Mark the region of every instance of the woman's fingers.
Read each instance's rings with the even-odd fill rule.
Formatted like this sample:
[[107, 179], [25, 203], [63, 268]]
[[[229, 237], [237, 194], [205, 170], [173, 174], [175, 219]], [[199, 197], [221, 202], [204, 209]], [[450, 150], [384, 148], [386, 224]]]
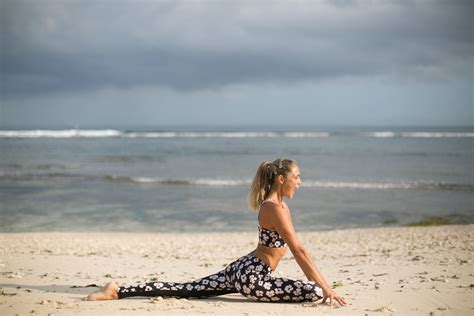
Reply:
[[328, 296], [324, 296], [322, 303], [325, 304], [327, 300]]
[[347, 304], [344, 298], [342, 297], [336, 296], [335, 298], [338, 303], [342, 306], [346, 305]]
[[325, 293], [324, 297], [323, 298], [322, 303], [325, 304], [329, 298], [329, 303], [331, 307], [333, 307], [336, 301], [340, 306], [344, 306], [348, 304], [347, 303], [343, 297], [336, 295], [336, 293], [332, 291], [328, 292], [330, 293]]

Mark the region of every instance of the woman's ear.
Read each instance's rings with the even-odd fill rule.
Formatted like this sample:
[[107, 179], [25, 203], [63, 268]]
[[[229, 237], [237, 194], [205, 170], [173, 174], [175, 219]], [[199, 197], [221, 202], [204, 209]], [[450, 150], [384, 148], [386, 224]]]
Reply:
[[277, 180], [278, 178], [278, 182], [280, 185], [284, 183], [285, 181], [285, 177], [282, 175], [278, 175]]

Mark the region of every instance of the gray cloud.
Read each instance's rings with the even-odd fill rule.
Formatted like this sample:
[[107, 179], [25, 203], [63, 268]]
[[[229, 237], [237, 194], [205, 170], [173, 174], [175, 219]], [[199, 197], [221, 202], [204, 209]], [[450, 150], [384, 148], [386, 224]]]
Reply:
[[4, 95], [51, 93], [109, 88], [130, 88], [142, 86], [159, 86], [182, 90], [216, 89], [225, 85], [261, 82], [293, 82], [353, 76], [392, 76], [424, 80], [443, 80], [472, 76], [473, 50], [473, 4], [469, 1], [307, 1], [300, 2], [274, 1], [191, 2], [186, 1], [36, 1], [3, 0], [1, 9], [2, 29], [1, 72]]

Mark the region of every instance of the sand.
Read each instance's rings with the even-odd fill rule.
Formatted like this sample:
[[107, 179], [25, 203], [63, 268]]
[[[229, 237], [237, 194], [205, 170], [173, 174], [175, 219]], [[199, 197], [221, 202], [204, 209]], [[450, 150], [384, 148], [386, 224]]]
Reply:
[[[298, 233], [299, 237], [330, 284], [334, 284], [337, 293], [344, 296], [352, 305], [336, 309], [322, 303], [259, 303], [250, 301], [236, 293], [207, 299], [165, 299], [135, 298], [116, 301], [89, 302], [81, 299], [98, 288], [93, 285], [103, 285], [112, 279], [120, 285], [154, 280], [187, 281], [219, 271], [230, 262], [254, 249], [256, 242], [256, 233], [149, 234], [131, 233], [40, 233], [0, 234], [0, 315], [130, 315], [157, 315], [207, 314], [230, 315], [461, 315], [474, 315], [473, 293], [474, 273], [472, 258], [474, 243], [474, 225], [430, 227], [399, 227]], [[289, 251], [273, 275], [302, 279], [306, 279]]]

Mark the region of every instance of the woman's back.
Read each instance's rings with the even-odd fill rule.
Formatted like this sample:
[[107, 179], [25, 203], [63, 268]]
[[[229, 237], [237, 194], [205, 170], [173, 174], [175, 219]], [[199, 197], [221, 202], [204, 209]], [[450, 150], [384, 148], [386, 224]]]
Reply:
[[280, 260], [285, 254], [287, 250], [287, 244], [274, 228], [272, 220], [272, 214], [275, 212], [281, 212], [286, 210], [283, 206], [276, 203], [271, 199], [267, 199], [261, 203], [258, 216], [258, 228], [259, 232], [258, 241], [258, 245], [253, 254], [262, 260], [271, 267], [272, 270], [275, 270]]

